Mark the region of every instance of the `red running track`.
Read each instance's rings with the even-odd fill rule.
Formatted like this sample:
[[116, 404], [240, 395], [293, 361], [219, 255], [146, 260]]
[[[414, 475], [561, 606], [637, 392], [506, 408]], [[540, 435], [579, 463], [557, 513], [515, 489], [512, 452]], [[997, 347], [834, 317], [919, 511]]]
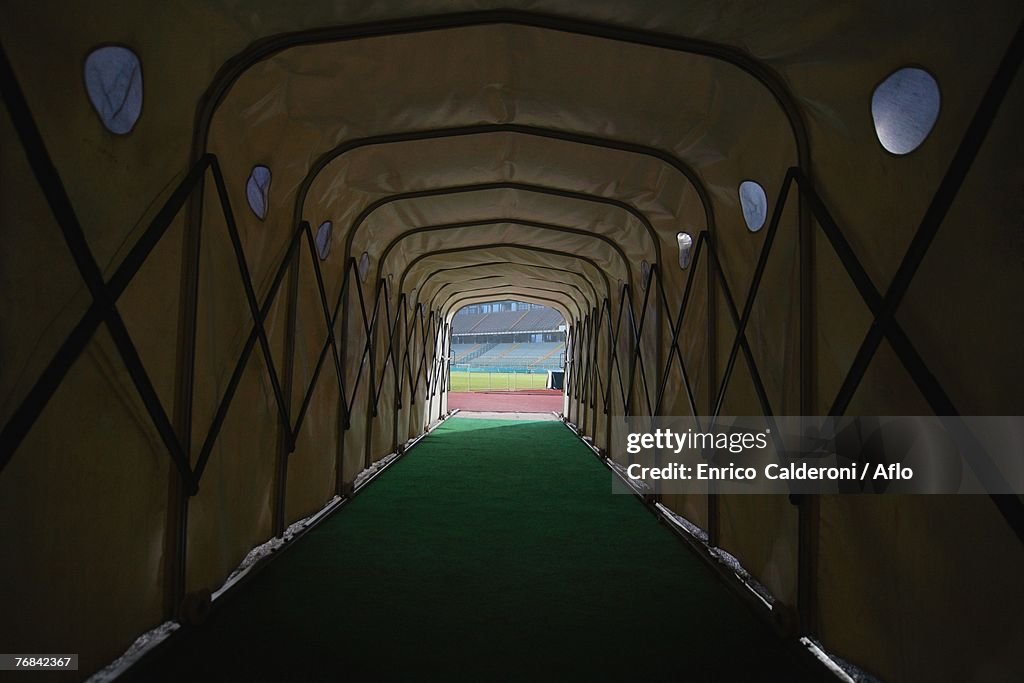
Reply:
[[521, 391], [493, 392], [449, 392], [448, 397], [448, 410], [460, 409], [466, 411], [501, 412], [561, 412], [563, 408], [563, 393], [558, 390], [525, 390]]

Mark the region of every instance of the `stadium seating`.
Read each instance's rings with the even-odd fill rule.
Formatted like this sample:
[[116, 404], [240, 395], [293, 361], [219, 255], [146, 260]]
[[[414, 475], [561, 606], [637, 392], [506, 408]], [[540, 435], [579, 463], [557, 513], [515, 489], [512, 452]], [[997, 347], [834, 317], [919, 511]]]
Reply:
[[473, 351], [481, 347], [481, 344], [452, 344], [450, 354], [454, 362], [457, 363], [464, 361]]
[[455, 364], [468, 366], [470, 368], [483, 368], [487, 367], [532, 370], [558, 369], [561, 365], [561, 355], [565, 347], [564, 342], [544, 342], [540, 343], [503, 343], [494, 345], [484, 353], [469, 359], [469, 347], [483, 345], [459, 345], [465, 350], [462, 356], [455, 355]]
[[557, 331], [564, 321], [560, 313], [550, 308], [524, 310], [506, 311], [478, 314], [459, 313], [452, 319], [452, 331], [453, 335], [472, 334], [489, 334], [507, 332], [511, 333]]
[[564, 324], [563, 318], [556, 310], [548, 308], [542, 309], [534, 309], [527, 311], [525, 315], [516, 323], [512, 330], [514, 332], [537, 332], [542, 331], [557, 330], [559, 326]]
[[481, 334], [503, 332], [512, 332], [517, 321], [527, 312], [523, 311], [505, 311], [485, 314], [475, 326], [470, 330], [472, 333]]
[[515, 365], [524, 367], [545, 366], [557, 367], [560, 363], [560, 358], [559, 354], [564, 347], [564, 342], [544, 342], [540, 343], [521, 344], [510, 350], [502, 359], [502, 364], [508, 364], [513, 361]]
[[[516, 342], [488, 343], [487, 339], [500, 339], [497, 335], [518, 334], [522, 340], [529, 339], [528, 335], [559, 332], [564, 321], [560, 313], [550, 308], [533, 308], [526, 310], [504, 311], [486, 313], [459, 313], [452, 319], [452, 332], [453, 336], [466, 335], [465, 339], [474, 339], [469, 343], [453, 343], [450, 355], [454, 366], [472, 370], [493, 369], [517, 372], [539, 372], [560, 368], [565, 346], [564, 341], [532, 342], [522, 341]], [[479, 337], [475, 335], [495, 335]]]
[[500, 343], [495, 345], [485, 353], [475, 359], [477, 365], [488, 365], [497, 363], [502, 358], [514, 347], [519, 346], [518, 344], [508, 343]]

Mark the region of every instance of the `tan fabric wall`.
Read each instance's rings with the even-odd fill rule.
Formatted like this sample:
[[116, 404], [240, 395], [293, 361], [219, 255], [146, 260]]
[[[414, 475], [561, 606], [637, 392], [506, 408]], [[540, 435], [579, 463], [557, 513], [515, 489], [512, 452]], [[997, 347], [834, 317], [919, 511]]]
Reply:
[[120, 654], [125, 643], [162, 620], [163, 535], [170, 464], [139, 400], [125, 389], [126, 374], [106, 333], [101, 332], [78, 360], [20, 448], [32, 456], [13, 459], [0, 480], [0, 533], [6, 550], [0, 576], [7, 617], [0, 621], [0, 637], [9, 647], [28, 652], [44, 641], [54, 648], [79, 652], [81, 671], [95, 670]]

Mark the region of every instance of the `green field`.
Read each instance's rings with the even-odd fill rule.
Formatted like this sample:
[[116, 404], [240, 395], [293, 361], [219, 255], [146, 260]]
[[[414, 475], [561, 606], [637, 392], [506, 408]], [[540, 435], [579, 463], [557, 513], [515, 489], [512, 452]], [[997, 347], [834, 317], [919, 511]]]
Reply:
[[536, 373], [532, 374], [518, 373], [460, 372], [452, 371], [450, 390], [455, 392], [474, 391], [508, 391], [528, 389], [541, 389], [545, 387], [547, 377], [546, 373]]
[[787, 681], [825, 680], [804, 672], [793, 650], [751, 611], [702, 560], [630, 495], [614, 495], [611, 474], [559, 421], [448, 419], [341, 511], [330, 516], [221, 603], [200, 626], [184, 628], [141, 665], [133, 680], [151, 682], [258, 680], [335, 681]]

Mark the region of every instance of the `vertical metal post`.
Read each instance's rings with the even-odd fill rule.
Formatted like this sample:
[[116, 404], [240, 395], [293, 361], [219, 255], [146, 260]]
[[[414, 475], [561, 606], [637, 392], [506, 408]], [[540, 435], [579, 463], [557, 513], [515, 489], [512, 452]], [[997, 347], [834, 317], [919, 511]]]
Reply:
[[[282, 391], [287, 408], [286, 412], [290, 415], [294, 380], [294, 360], [297, 317], [297, 303], [301, 256], [301, 250], [295, 250], [295, 254], [288, 266], [288, 283], [286, 305], [286, 322], [284, 346], [284, 361], [282, 371]], [[272, 531], [275, 537], [281, 537], [286, 527], [286, 513], [285, 504], [288, 468], [288, 462], [295, 436], [291, 432], [291, 426], [282, 424], [279, 429], [275, 465], [275, 480], [272, 510]]]
[[[715, 403], [715, 380], [718, 376], [717, 319], [718, 294], [715, 282], [719, 275], [716, 271], [718, 267], [717, 260], [710, 257], [710, 253], [716, 246], [717, 232], [714, 228], [712, 217], [710, 215], [706, 239], [709, 244], [709, 256], [706, 260], [706, 287], [707, 333], [706, 337], [707, 351], [707, 406], [710, 413]], [[716, 548], [719, 541], [719, 509], [717, 496], [709, 493], [707, 497], [707, 529], [709, 544]], [[695, 262], [690, 267], [698, 267]]]
[[[351, 423], [351, 405], [347, 405], [347, 398], [343, 392], [343, 387], [339, 387], [340, 394], [336, 414], [337, 441], [335, 459], [335, 494], [339, 496], [348, 494], [344, 481], [344, 464], [346, 436]], [[348, 286], [350, 270], [350, 258], [345, 264], [342, 286], [335, 311], [334, 324], [341, 322], [340, 333], [335, 337], [340, 337], [339, 344], [339, 360], [343, 369], [347, 368], [346, 360], [348, 331], [346, 326], [348, 321], [347, 315], [338, 316], [338, 309], [347, 310], [349, 294]]]
[[376, 342], [376, 332], [380, 301], [385, 282], [381, 276], [378, 280], [375, 290], [375, 302], [366, 341], [369, 352], [369, 369], [367, 391], [367, 406], [365, 426], [364, 456], [363, 461], [364, 469], [370, 467], [373, 461], [372, 454], [372, 444], [373, 424], [377, 413], [376, 406], [376, 357], [377, 353]]
[[600, 398], [599, 351], [601, 328], [599, 324], [599, 308], [595, 307], [592, 311], [591, 329], [590, 333], [591, 341], [589, 395], [591, 415], [591, 423], [592, 437], [596, 445], [597, 433], [597, 406]]
[[606, 350], [608, 358], [606, 369], [606, 382], [601, 395], [602, 409], [605, 416], [606, 426], [606, 433], [610, 432], [610, 419], [613, 382], [613, 375], [616, 340], [614, 334], [614, 327], [611, 303], [612, 298], [608, 298], [605, 308], [607, 335], [605, 342], [607, 346]]
[[[188, 204], [183, 239], [176, 361], [173, 424], [187, 463], [192, 466], [192, 425], [199, 291], [204, 178], [198, 185]], [[190, 497], [172, 465], [168, 486], [168, 498], [165, 540], [164, 593], [164, 615], [169, 619], [176, 619], [186, 590], [188, 511]]]

